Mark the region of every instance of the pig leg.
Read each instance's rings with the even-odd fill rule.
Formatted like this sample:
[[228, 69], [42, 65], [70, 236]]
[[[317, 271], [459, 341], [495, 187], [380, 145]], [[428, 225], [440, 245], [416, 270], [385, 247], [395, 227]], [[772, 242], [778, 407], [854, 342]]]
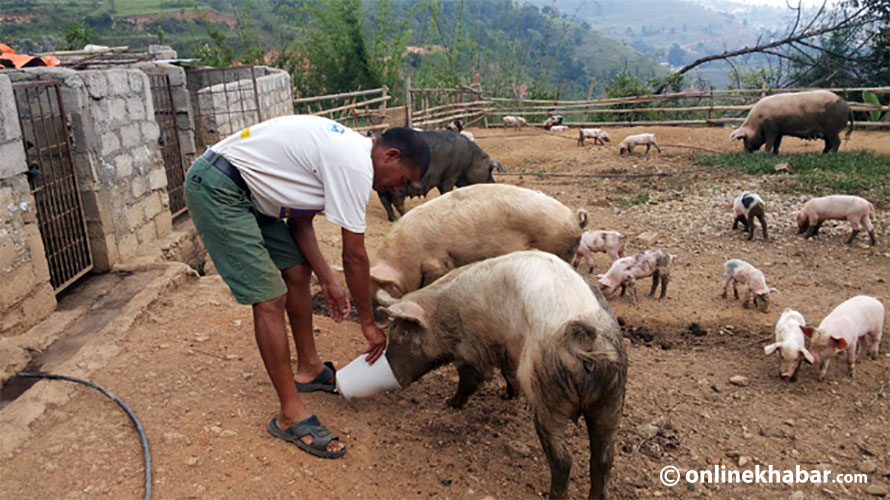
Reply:
[[821, 227], [823, 221], [819, 220], [817, 223], [810, 225], [809, 230], [806, 235], [806, 239], [808, 239], [816, 235]]
[[398, 192], [393, 194], [392, 199], [393, 197], [393, 202], [395, 206], [399, 213], [403, 216], [407, 211], [404, 206], [406, 195], [402, 192]]
[[723, 293], [721, 297], [725, 300], [728, 296], [728, 289], [733, 280], [731, 276], [725, 276], [723, 287]]
[[835, 134], [830, 134], [824, 139], [825, 145], [823, 150], [823, 154], [826, 154], [830, 152], [837, 152], [841, 144], [841, 140], [838, 133], [833, 133]]
[[867, 349], [870, 348], [868, 335], [859, 338], [856, 344], [856, 362], [861, 363], [865, 356]]
[[740, 214], [735, 219], [733, 223], [732, 229], [734, 230], [737, 229], [738, 223], [740, 222], [744, 225], [742, 226], [747, 226], [747, 222], [746, 219], [744, 215]]
[[855, 341], [854, 345], [848, 346], [847, 351], [848, 376], [852, 378], [854, 377], [854, 373], [856, 360], [856, 351], [859, 346], [859, 342]]
[[869, 235], [870, 239], [870, 244], [873, 246], [877, 243], [874, 234], [874, 226], [872, 223], [868, 214], [866, 214], [862, 219], [861, 223], [865, 228]]
[[859, 229], [853, 229], [849, 238], [847, 239], [846, 244], [851, 244], [854, 240], [859, 231]]
[[631, 279], [627, 285], [630, 291], [630, 295], [631, 299], [633, 305], [638, 305], [638, 299], [637, 288], [635, 284], [635, 280]]
[[739, 295], [737, 290], [737, 286], [738, 282], [734, 278], [732, 283], [734, 296], [737, 301], [739, 299]]
[[651, 148], [651, 146], [650, 144], [646, 144], [646, 150], [645, 154], [647, 157]]
[[567, 422], [552, 414], [542, 415], [543, 412], [536, 411], [534, 420], [536, 430], [551, 471], [551, 481], [549, 499], [562, 499], [568, 497], [568, 484], [572, 463], [572, 459], [565, 445], [565, 430]]
[[516, 367], [507, 353], [506, 352], [501, 355], [501, 371], [506, 384], [506, 390], [503, 399], [510, 400], [514, 399], [517, 396], [518, 392], [517, 388], [519, 387], [518, 380], [516, 376], [517, 367]]
[[660, 148], [656, 143], [651, 144], [654, 146], [659, 154], [661, 153], [661, 149]]
[[660, 272], [657, 270], [653, 273], [652, 278], [652, 284], [650, 292], [648, 296], [654, 296], [658, 286], [660, 276]]
[[392, 193], [377, 192], [378, 196], [387, 214], [388, 220], [392, 222], [398, 218], [395, 214], [392, 207], [393, 197]]
[[[765, 241], [768, 240], [767, 229], [767, 227], [764, 216], [763, 214], [759, 214], [756, 216], [760, 223], [762, 229], [763, 237]], [[753, 222], [752, 227], [751, 231], [753, 236]]]
[[446, 402], [451, 408], [460, 409], [465, 405], [468, 399], [476, 390], [484, 378], [484, 374], [475, 366], [458, 361], [456, 362], [459, 378], [457, 393]]
[[661, 274], [660, 272], [661, 283], [662, 289], [661, 287], [661, 292], [659, 298], [659, 299], [663, 299], [664, 298], [666, 294], [666, 290], [668, 282], [669, 282], [670, 276], [668, 273], [662, 272]]
[[621, 414], [621, 408], [611, 404], [611, 408], [604, 408], [600, 406], [585, 409], [584, 414], [590, 445], [590, 478], [591, 484], [588, 499], [599, 499], [606, 498], [605, 492], [613, 462], [614, 454], [614, 436], [618, 426], [618, 420]]

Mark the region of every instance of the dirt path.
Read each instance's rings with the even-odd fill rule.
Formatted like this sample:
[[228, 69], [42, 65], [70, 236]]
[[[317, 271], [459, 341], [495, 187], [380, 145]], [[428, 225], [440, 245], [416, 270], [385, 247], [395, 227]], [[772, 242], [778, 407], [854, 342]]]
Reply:
[[[665, 301], [642, 297], [638, 308], [622, 297], [610, 301], [616, 313], [627, 321], [630, 363], [626, 404], [609, 491], [616, 498], [788, 498], [797, 490], [801, 498], [863, 498], [890, 486], [890, 348], [885, 336], [878, 361], [865, 360], [851, 381], [836, 362], [826, 383], [815, 382], [815, 367], [804, 366], [796, 384], [778, 381], [776, 361], [763, 355], [763, 347], [784, 307], [795, 307], [813, 324], [844, 299], [861, 294], [877, 296], [890, 306], [890, 217], [884, 209], [877, 212], [879, 246], [869, 247], [863, 235], [851, 246], [843, 245], [849, 226], [829, 224], [815, 241], [800, 240], [786, 215], [801, 197], [765, 192], [760, 177], [737, 177], [721, 170], [674, 177], [621, 180], [506, 175], [497, 181], [540, 189], [571, 207], [585, 207], [593, 217], [592, 227], [615, 229], [630, 236], [628, 253], [644, 249], [637, 235], [655, 232], [653, 244], [679, 255]], [[456, 386], [456, 372], [449, 366], [432, 373], [404, 390], [350, 403], [330, 394], [307, 394], [308, 406], [351, 447], [343, 460], [318, 460], [266, 434], [265, 425], [278, 408], [253, 340], [250, 308], [237, 305], [217, 275], [190, 281], [156, 302], [132, 329], [120, 332], [119, 353], [90, 377], [122, 398], [142, 421], [152, 448], [155, 498], [534, 498], [547, 493], [549, 474], [524, 400], [503, 401], [501, 380], [489, 380], [461, 412], [444, 405]], [[97, 392], [82, 386], [69, 401], [53, 406], [31, 425], [31, 437], [10, 458], [0, 461], [0, 490], [5, 498], [131, 498], [143, 495], [141, 452], [135, 432], [123, 412]], [[649, 172], [694, 169], [688, 149], [665, 146], [662, 155], [618, 157], [614, 144], [635, 129], [618, 129], [611, 147], [576, 147], [573, 134], [537, 134], [526, 131], [473, 130], [480, 145], [514, 172]], [[869, 484], [763, 485], [661, 485], [657, 475], [668, 464], [685, 471], [725, 466], [733, 470], [754, 470], [755, 466], [868, 474]], [[727, 257], [740, 257], [763, 269], [769, 284], [781, 290], [767, 315], [746, 310], [736, 301], [720, 299], [722, 263]], [[767, 202], [771, 241], [749, 240], [731, 229], [730, 201], [742, 189], [758, 190]], [[316, 336], [322, 356], [343, 367], [364, 347], [357, 325], [315, 316]], [[655, 128], [660, 143], [730, 150], [727, 129]], [[588, 489], [586, 432], [582, 424], [569, 430], [574, 464], [570, 495], [584, 498]], [[889, 134], [856, 132], [843, 149], [869, 149], [890, 155]], [[316, 229], [329, 262], [339, 264], [339, 229], [321, 219]], [[369, 207], [369, 248], [381, 241], [390, 226], [376, 198]], [[786, 140], [782, 152], [817, 151], [820, 144]], [[749, 385], [731, 385], [730, 376], [746, 376]], [[597, 254], [598, 273], [607, 268], [607, 257]], [[649, 202], [629, 204], [643, 193]]]

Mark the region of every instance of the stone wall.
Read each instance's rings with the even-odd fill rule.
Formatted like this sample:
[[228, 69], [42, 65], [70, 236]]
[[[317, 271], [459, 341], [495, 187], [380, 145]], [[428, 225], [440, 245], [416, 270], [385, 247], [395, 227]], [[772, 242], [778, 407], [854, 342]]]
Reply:
[[[253, 91], [253, 79], [249, 68], [241, 68], [227, 69], [225, 73], [217, 72], [188, 72], [187, 77], [192, 100], [192, 110], [197, 117], [195, 123], [198, 144], [208, 146], [230, 135], [254, 124], [274, 117], [293, 114], [292, 93], [292, 79], [286, 71], [264, 66], [255, 66], [253, 74], [256, 80], [257, 95]], [[257, 112], [257, 98], [259, 102], [259, 116]]]
[[0, 167], [0, 282], [0, 336], [4, 337], [21, 333], [55, 309], [56, 301], [50, 281], [49, 271], [34, 209], [35, 205], [26, 174], [27, 167], [19, 122], [10, 80], [0, 73]]
[[[115, 69], [76, 71], [64, 68], [33, 68], [33, 69], [5, 72], [11, 81], [57, 80], [61, 82], [60, 92], [70, 128], [74, 161], [89, 239], [94, 271], [108, 271], [116, 264], [152, 250], [152, 244], [172, 231], [172, 222], [166, 190], [167, 180], [158, 144], [159, 130], [155, 121], [148, 77], [137, 69]], [[5, 182], [3, 186], [28, 186], [23, 163]], [[16, 113], [11, 91], [9, 96], [1, 95], [3, 109], [11, 108]], [[33, 261], [45, 266], [45, 257], [38, 259], [45, 252], [34, 252], [31, 244]], [[6, 318], [8, 300], [0, 309]], [[2, 267], [0, 280], [7, 281], [6, 273]], [[19, 148], [23, 151], [22, 141], [18, 140]], [[28, 217], [22, 219], [27, 226]]]

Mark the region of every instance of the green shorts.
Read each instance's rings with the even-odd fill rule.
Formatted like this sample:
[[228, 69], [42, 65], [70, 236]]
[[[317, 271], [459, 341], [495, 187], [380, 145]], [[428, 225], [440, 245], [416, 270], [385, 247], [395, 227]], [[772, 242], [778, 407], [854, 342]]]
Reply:
[[255, 304], [286, 295], [287, 289], [280, 271], [302, 263], [306, 260], [293, 239], [285, 220], [260, 214], [251, 201], [249, 193], [204, 158], [200, 156], [191, 166], [186, 175], [184, 194], [190, 216], [217, 270], [229, 287], [239, 304]]

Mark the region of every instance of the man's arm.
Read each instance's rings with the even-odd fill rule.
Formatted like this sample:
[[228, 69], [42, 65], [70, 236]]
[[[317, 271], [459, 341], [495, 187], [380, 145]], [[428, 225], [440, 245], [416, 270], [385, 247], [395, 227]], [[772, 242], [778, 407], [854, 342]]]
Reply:
[[386, 336], [381, 329], [376, 326], [371, 306], [370, 293], [369, 261], [364, 244], [364, 235], [360, 233], [355, 233], [342, 228], [342, 256], [347, 285], [351, 293], [360, 320], [362, 333], [369, 342], [369, 348], [363, 352], [368, 353], [367, 359], [370, 364], [376, 361], [384, 352], [386, 345]]
[[291, 234], [311, 268], [318, 278], [323, 293], [328, 304], [329, 313], [334, 320], [338, 322], [346, 318], [350, 308], [349, 297], [338, 283], [320, 250], [314, 231], [313, 222], [314, 214], [308, 214], [288, 218], [288, 224]]

